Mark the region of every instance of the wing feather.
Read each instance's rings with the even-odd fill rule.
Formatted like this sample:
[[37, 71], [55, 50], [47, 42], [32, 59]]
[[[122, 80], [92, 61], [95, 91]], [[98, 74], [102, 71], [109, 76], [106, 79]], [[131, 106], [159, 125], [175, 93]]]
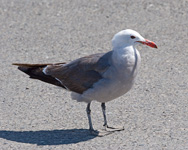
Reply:
[[97, 82], [104, 77], [101, 75], [107, 70], [110, 65], [110, 60], [112, 51], [111, 51], [105, 54], [104, 53], [94, 54], [89, 56], [83, 57], [71, 62], [68, 64], [56, 64], [48, 65], [45, 69], [45, 73], [57, 79], [66, 87], [71, 91], [77, 92], [78, 93], [82, 93], [87, 90], [87, 89], [92, 88], [93, 84]]

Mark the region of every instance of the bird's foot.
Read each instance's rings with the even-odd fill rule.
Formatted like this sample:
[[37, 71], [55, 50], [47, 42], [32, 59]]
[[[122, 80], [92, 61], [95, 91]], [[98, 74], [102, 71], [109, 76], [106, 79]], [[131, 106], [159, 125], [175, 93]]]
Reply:
[[102, 137], [107, 135], [111, 134], [116, 131], [120, 131], [124, 130], [124, 127], [122, 126], [114, 127], [110, 127], [106, 125], [106, 127], [105, 125], [103, 130], [99, 130], [89, 129], [91, 135]]
[[91, 131], [90, 129], [90, 134], [96, 136], [102, 137], [110, 134], [114, 132], [103, 130], [98, 130], [98, 131], [93, 129]]
[[120, 131], [124, 130], [124, 127], [123, 126], [111, 127], [107, 125], [105, 125], [104, 128], [105, 131], [111, 132]]

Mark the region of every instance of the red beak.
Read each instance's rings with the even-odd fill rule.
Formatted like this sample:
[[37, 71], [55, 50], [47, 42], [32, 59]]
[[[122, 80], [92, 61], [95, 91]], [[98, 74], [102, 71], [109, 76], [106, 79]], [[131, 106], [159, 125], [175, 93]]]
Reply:
[[141, 44], [147, 45], [153, 48], [157, 48], [157, 45], [153, 42], [149, 40], [145, 39], [145, 42], [141, 41], [136, 41], [141, 43], [143, 43]]

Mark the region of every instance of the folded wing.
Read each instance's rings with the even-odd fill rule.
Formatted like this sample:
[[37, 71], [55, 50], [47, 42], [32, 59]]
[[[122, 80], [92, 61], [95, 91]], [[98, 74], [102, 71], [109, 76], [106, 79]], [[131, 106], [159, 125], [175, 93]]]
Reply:
[[87, 89], [92, 88], [93, 84], [97, 82], [101, 79], [103, 78], [103, 74], [110, 66], [110, 60], [112, 52], [113, 51], [107, 52], [109, 53], [103, 54], [104, 53], [90, 55], [90, 56], [83, 57], [71, 62], [68, 64], [63, 63], [53, 64], [13, 64], [20, 66], [17, 68], [22, 71], [31, 76], [29, 77], [35, 79], [36, 79], [59, 86], [60, 86], [71, 91], [73, 91], [80, 94], [87, 90]]

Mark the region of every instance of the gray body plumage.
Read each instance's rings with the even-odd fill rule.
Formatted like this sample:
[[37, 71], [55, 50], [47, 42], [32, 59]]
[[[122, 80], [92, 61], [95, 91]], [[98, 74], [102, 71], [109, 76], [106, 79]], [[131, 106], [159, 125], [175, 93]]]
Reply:
[[[72, 95], [72, 99], [74, 99], [78, 101], [90, 102], [93, 100], [95, 100], [99, 102], [106, 102], [114, 99], [123, 95], [130, 90], [134, 83], [140, 61], [140, 55], [138, 51], [134, 48], [130, 50], [131, 51], [127, 50], [126, 49], [122, 50], [123, 55], [119, 56], [116, 51], [112, 51], [108, 53], [108, 57], [103, 57], [101, 58], [101, 62], [105, 62], [106, 63], [102, 63], [103, 67], [103, 69], [97, 72], [101, 75], [102, 79], [101, 77], [97, 82], [93, 83], [92, 87], [88, 89], [81, 94], [79, 94], [74, 92], [70, 95]], [[100, 63], [98, 63], [97, 68], [98, 68], [102, 67]]]
[[105, 54], [99, 53], [101, 54], [96, 54], [85, 57], [80, 58], [67, 64], [53, 65], [49, 65], [44, 68], [43, 72], [47, 75], [49, 75], [55, 78], [64, 86], [72, 92], [72, 99], [76, 100], [80, 102], [83, 101], [88, 103], [94, 100], [101, 102], [106, 102], [121, 96], [130, 90], [134, 82], [137, 73], [137, 69], [140, 63], [140, 55], [138, 51], [137, 51], [135, 47], [132, 47], [128, 49], [126, 48], [117, 50], [113, 50]]

